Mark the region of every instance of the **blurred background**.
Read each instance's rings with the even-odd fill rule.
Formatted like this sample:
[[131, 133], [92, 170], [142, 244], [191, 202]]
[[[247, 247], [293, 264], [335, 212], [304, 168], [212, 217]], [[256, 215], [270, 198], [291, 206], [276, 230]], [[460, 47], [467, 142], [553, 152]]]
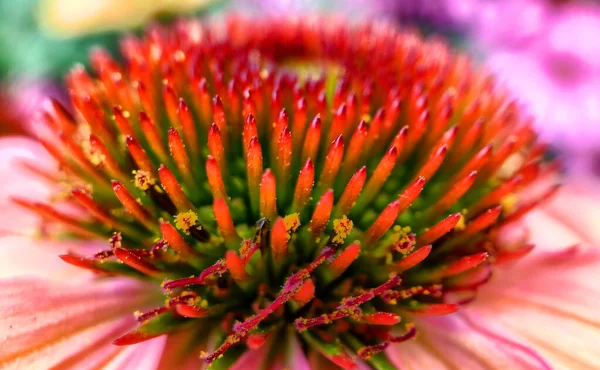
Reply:
[[100, 45], [116, 53], [121, 32], [139, 32], [147, 22], [167, 22], [182, 16], [214, 17], [233, 12], [258, 16], [290, 15], [320, 12], [343, 15], [351, 21], [380, 18], [406, 26], [418, 28], [427, 35], [444, 37], [456, 48], [468, 51], [480, 63], [484, 63], [496, 73], [499, 82], [507, 86], [535, 118], [540, 132], [556, 153], [564, 157], [566, 170], [574, 174], [591, 174], [600, 179], [600, 1], [586, 0], [288, 0], [0, 0], [0, 135], [30, 134], [28, 122], [45, 96], [52, 95], [60, 99], [64, 94], [60, 86], [62, 76], [76, 63], [85, 63], [90, 46]]

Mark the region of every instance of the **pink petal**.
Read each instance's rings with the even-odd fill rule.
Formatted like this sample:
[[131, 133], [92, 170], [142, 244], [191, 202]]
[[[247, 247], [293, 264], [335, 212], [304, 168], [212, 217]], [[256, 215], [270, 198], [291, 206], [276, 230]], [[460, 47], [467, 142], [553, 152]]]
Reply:
[[5, 137], [0, 139], [0, 179], [10, 179], [10, 181], [3, 181], [0, 191], [0, 234], [21, 234], [33, 232], [39, 225], [39, 218], [29, 211], [14, 205], [9, 197], [20, 196], [28, 199], [43, 200], [47, 199], [50, 194], [49, 184], [34, 176], [19, 164], [20, 160], [34, 161], [38, 165], [46, 169], [53, 168], [53, 160], [41, 145], [31, 139], [20, 137]]
[[58, 256], [70, 250], [86, 255], [91, 255], [105, 246], [105, 242], [90, 243], [84, 244], [78, 241], [51, 241], [22, 236], [6, 236], [0, 238], [0, 251], [2, 258], [0, 258], [0, 278], [23, 276], [55, 280], [89, 279], [94, 276], [91, 272], [68, 264], [61, 260]]
[[17, 361], [21, 358], [29, 358], [36, 353], [43, 353], [45, 348], [87, 329], [117, 318], [130, 315], [134, 310], [143, 307], [157, 298], [153, 291], [148, 286], [132, 280], [116, 279], [98, 280], [77, 285], [30, 279], [0, 279], [0, 290], [2, 294], [0, 305], [0, 364]]
[[148, 370], [153, 370], [158, 369], [162, 356], [163, 356], [165, 344], [167, 340], [167, 336], [161, 336], [136, 345], [128, 346], [122, 351], [111, 361], [107, 365], [102, 368], [106, 370], [135, 370], [139, 369]]
[[491, 328], [486, 321], [484, 331], [475, 326], [459, 312], [448, 316], [414, 320], [419, 331], [419, 335], [412, 340], [391, 346], [388, 352], [389, 359], [399, 368], [418, 369], [446, 369], [450, 368], [473, 369], [548, 369], [548, 365], [534, 349], [523, 345], [511, 338], [511, 334], [497, 327]]
[[120, 348], [111, 344], [113, 339], [134, 326], [134, 317], [127, 317], [102, 323], [76, 332], [72, 335], [63, 337], [39, 349], [20, 356], [0, 362], [4, 369], [46, 369], [54, 367], [61, 369], [74, 368], [84, 366], [88, 368], [93, 367], [94, 357], [99, 365], [115, 355]]

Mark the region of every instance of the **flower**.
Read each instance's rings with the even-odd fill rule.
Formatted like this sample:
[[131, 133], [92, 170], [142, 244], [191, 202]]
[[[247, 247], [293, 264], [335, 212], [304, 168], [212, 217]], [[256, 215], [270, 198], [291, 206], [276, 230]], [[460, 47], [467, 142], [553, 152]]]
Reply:
[[470, 19], [476, 25], [472, 27], [474, 42], [488, 54], [488, 64], [502, 82], [519, 96], [536, 119], [540, 134], [558, 149], [565, 152], [569, 168], [576, 172], [596, 170], [599, 162], [597, 148], [600, 141], [600, 91], [597, 87], [600, 82], [600, 49], [596, 43], [590, 41], [600, 30], [600, 7], [595, 3], [573, 2], [558, 4], [546, 1], [524, 0], [511, 0], [506, 2], [473, 3], [472, 7], [478, 10]]
[[[471, 67], [466, 56], [452, 54], [444, 44], [380, 23], [351, 26], [329, 18], [261, 20], [230, 18], [224, 23], [181, 22], [170, 28], [153, 27], [141, 38], [127, 37], [122, 42], [123, 65], [99, 49], [91, 54], [94, 77], [78, 66], [66, 77], [74, 112], [51, 100], [40, 117], [48, 129], [35, 143], [21, 141], [8, 146], [32, 158], [18, 163], [2, 161], [15, 186], [1, 194], [42, 217], [43, 224], [10, 206], [3, 207], [7, 250], [2, 308], [3, 366], [58, 367], [111, 363], [118, 368], [133, 364], [142, 368], [200, 366], [199, 361], [221, 367], [321, 368], [327, 363], [349, 368], [366, 364], [383, 369], [424, 354], [428, 338], [455, 349], [461, 338], [481, 336], [497, 345], [498, 335], [472, 316], [501, 315], [518, 305], [502, 306], [497, 300], [512, 289], [535, 295], [539, 271], [548, 271], [548, 264], [535, 262], [503, 279], [496, 267], [525, 257], [532, 248], [521, 228], [523, 217], [556, 192], [556, 163], [544, 160], [545, 145], [537, 141], [530, 121], [484, 71]], [[580, 261], [567, 251], [560, 260], [573, 260], [565, 274], [577, 273]], [[525, 348], [526, 338], [500, 340], [501, 345]], [[560, 302], [567, 292], [555, 295], [567, 312], [582, 302]], [[48, 244], [21, 235], [25, 229], [39, 233]], [[480, 310], [476, 290], [489, 288]], [[58, 172], [42, 153], [42, 146], [59, 166]], [[41, 180], [30, 182], [23, 171], [34, 173]]]

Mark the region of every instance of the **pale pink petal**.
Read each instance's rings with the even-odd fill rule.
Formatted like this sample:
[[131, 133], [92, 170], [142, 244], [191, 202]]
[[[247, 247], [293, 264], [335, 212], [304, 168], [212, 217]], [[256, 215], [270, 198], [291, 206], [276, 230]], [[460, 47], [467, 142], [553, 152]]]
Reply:
[[[584, 243], [600, 247], [600, 182], [588, 177], [580, 177], [578, 178], [571, 178], [568, 182], [553, 199], [543, 205], [540, 210], [557, 223], [562, 225], [570, 230], [580, 238], [580, 243]], [[548, 242], [548, 238], [538, 239], [539, 233], [544, 233], [548, 236], [553, 237], [560, 236], [562, 233], [551, 228], [539, 227], [536, 223], [537, 217], [533, 214], [528, 220], [529, 227], [533, 233], [534, 243], [543, 246]]]
[[84, 255], [91, 255], [100, 249], [105, 248], [106, 243], [100, 242], [81, 243], [80, 241], [55, 241], [45, 240], [24, 236], [6, 236], [0, 238], [0, 278], [23, 276], [55, 280], [87, 279], [94, 276], [91, 272], [68, 264], [59, 258], [58, 255], [71, 251]]
[[598, 284], [600, 276], [600, 249], [580, 246], [567, 248], [559, 252], [541, 250], [506, 270], [499, 270], [488, 286], [483, 288], [474, 304], [467, 306], [464, 313], [480, 318], [484, 322], [493, 322], [513, 332], [513, 338], [533, 346], [556, 367], [598, 368], [600, 364], [600, 356], [597, 351], [597, 346], [600, 341], [600, 318], [598, 314], [598, 302], [600, 302], [600, 288]]
[[153, 370], [158, 369], [162, 357], [164, 352], [165, 344], [167, 340], [167, 336], [161, 336], [144, 342], [126, 347], [111, 361], [107, 365], [103, 366], [103, 370]]
[[448, 316], [432, 318], [415, 318], [415, 323], [419, 331], [417, 337], [406, 342], [392, 345], [388, 352], [389, 359], [400, 369], [468, 369], [472, 370], [485, 369], [549, 369], [548, 365], [540, 355], [532, 347], [524, 345], [513, 339], [512, 334], [498, 327], [491, 326], [486, 322], [476, 325], [459, 312]]
[[30, 352], [25, 355], [15, 357], [12, 361], [8, 360], [3, 363], [3, 369], [47, 369], [52, 368], [63, 369], [80, 367], [93, 368], [91, 358], [97, 358], [98, 365], [110, 359], [119, 348], [111, 344], [114, 339], [134, 326], [133, 316], [104, 322], [63, 337], [35, 351]]
[[160, 298], [149, 286], [136, 281], [115, 278], [76, 284], [62, 284], [42, 280], [12, 279], [0, 280], [0, 290], [3, 296], [0, 305], [0, 365], [29, 357], [62, 340], [83, 330], [120, 317], [130, 315], [134, 311]]
[[50, 194], [49, 184], [35, 177], [18, 162], [24, 160], [34, 161], [38, 165], [47, 169], [53, 167], [53, 162], [49, 155], [38, 142], [22, 137], [5, 137], [0, 139], [0, 179], [4, 179], [0, 188], [0, 234], [21, 234], [34, 232], [39, 225], [39, 217], [32, 213], [16, 205], [9, 199], [15, 195], [34, 200], [46, 200]]

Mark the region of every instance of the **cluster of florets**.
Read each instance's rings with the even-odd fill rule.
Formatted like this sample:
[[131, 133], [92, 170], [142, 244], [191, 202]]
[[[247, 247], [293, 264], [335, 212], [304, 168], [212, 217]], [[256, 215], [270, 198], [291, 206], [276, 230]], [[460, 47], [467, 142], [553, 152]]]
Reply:
[[209, 362], [231, 363], [246, 348], [258, 348], [280, 333], [296, 332], [306, 351], [316, 351], [344, 368], [353, 367], [356, 355], [373, 363], [386, 361], [383, 352], [388, 345], [412, 338], [419, 329], [409, 323], [414, 315], [448, 315], [473, 298], [477, 288], [489, 278], [492, 265], [524, 255], [531, 247], [524, 245], [505, 251], [494, 243], [494, 233], [502, 226], [516, 221], [548, 194], [521, 200], [518, 192], [553, 169], [542, 161], [545, 147], [537, 142], [529, 123], [483, 71], [474, 70], [465, 56], [451, 54], [443, 43], [379, 24], [350, 27], [330, 20], [253, 21], [232, 18], [223, 24], [204, 25], [196, 21], [183, 21], [168, 29], [153, 27], [142, 38], [124, 37], [122, 44], [123, 64], [99, 49], [90, 54], [93, 76], [78, 66], [66, 77], [74, 114], [53, 101], [42, 117], [56, 137], [39, 139], [61, 165], [61, 175], [37, 172], [56, 181], [67, 181], [73, 188], [65, 201], [83, 209], [88, 217], [74, 217], [51, 205], [16, 199], [77, 238], [110, 238], [108, 248], [94, 255], [62, 254], [64, 261], [106, 275], [124, 275], [161, 283], [167, 303], [151, 311], [136, 314], [140, 327], [114, 340], [117, 345], [132, 344], [179, 329], [218, 332], [200, 355]]

